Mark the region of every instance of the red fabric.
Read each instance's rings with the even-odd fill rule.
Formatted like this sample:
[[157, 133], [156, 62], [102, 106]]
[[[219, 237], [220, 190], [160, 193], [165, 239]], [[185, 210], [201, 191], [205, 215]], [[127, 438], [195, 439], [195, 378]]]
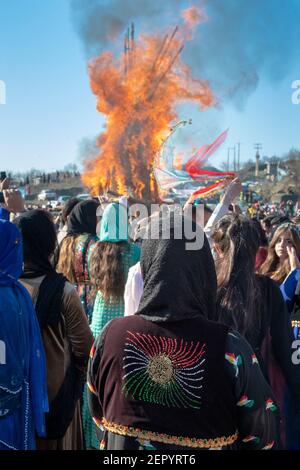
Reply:
[[208, 144], [201, 147], [188, 161], [186, 165], [186, 171], [190, 174], [190, 170], [193, 168], [198, 169], [202, 167], [208, 159], [220, 146], [225, 140], [227, 136], [228, 132], [228, 128], [226, 131], [222, 132], [212, 144]]
[[263, 247], [260, 247], [257, 252], [256, 256], [255, 265], [255, 270], [257, 273], [264, 262], [266, 260], [268, 251], [267, 248]]
[[202, 195], [211, 191], [217, 188], [222, 184], [225, 182], [223, 180], [212, 185], [197, 190], [192, 193], [193, 196]]

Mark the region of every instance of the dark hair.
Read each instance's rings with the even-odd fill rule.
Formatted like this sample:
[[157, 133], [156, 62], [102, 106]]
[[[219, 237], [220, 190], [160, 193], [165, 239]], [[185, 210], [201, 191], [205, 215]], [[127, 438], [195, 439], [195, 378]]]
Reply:
[[56, 259], [50, 260], [56, 252], [57, 244], [57, 238], [54, 224], [51, 215], [47, 212], [43, 210], [32, 210], [25, 213], [15, 220], [16, 225], [18, 226], [22, 234], [23, 240], [23, 248], [25, 267], [28, 265], [30, 269], [34, 269], [38, 273], [43, 274], [52, 270], [54, 265], [56, 264]]
[[67, 218], [71, 212], [72, 210], [80, 201], [78, 198], [74, 197], [67, 201], [63, 207], [61, 215], [61, 219], [64, 225], [67, 223]]
[[268, 217], [264, 217], [262, 221], [269, 230], [271, 228], [271, 224], [274, 217], [275, 216], [266, 216]]
[[265, 232], [262, 227], [261, 222], [255, 218], [252, 219], [252, 220], [259, 234], [260, 242], [260, 246], [268, 246], [268, 240]]
[[260, 321], [257, 315], [259, 296], [259, 289], [255, 272], [255, 262], [256, 254], [260, 244], [260, 237], [255, 225], [251, 219], [241, 215], [232, 214], [223, 217], [216, 225], [212, 235], [212, 239], [222, 252], [222, 256], [218, 256], [216, 262], [216, 267], [218, 286], [217, 301], [218, 317], [220, 321], [238, 330], [241, 334], [245, 334], [253, 324]]
[[288, 216], [282, 216], [278, 215], [280, 216], [276, 216], [272, 219], [271, 224], [272, 228], [276, 229], [278, 226], [283, 224], [291, 222]]
[[123, 298], [125, 287], [125, 280], [124, 267], [122, 259], [122, 252], [127, 245], [127, 242], [111, 243], [113, 242], [97, 242], [90, 259], [90, 272], [94, 290], [101, 292], [105, 301], [107, 302], [111, 299], [118, 301]]

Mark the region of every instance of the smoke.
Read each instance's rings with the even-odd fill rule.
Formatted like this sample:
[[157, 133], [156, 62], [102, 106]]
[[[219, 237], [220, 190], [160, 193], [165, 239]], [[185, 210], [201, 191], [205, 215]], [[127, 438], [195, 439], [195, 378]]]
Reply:
[[171, 10], [180, 11], [180, 7], [183, 3], [182, 0], [164, 0], [163, 4], [159, 2], [154, 2], [151, 0], [71, 0], [71, 11], [75, 26], [83, 41], [87, 55], [93, 55], [101, 53], [104, 48], [111, 47], [120, 34], [124, 33], [129, 24], [134, 20], [144, 25], [146, 29], [151, 30], [151, 26], [158, 25], [163, 23], [169, 25], [166, 17]]
[[188, 61], [193, 65], [199, 64], [198, 70], [209, 80], [213, 89], [217, 91], [221, 102], [227, 99], [232, 101], [238, 106], [242, 106], [246, 99], [256, 88], [260, 79], [265, 78], [272, 84], [282, 80], [289, 72], [300, 52], [300, 30], [298, 25], [300, 17], [300, 2], [296, 0], [283, 1], [279, 0], [241, 0], [206, 0], [205, 9], [210, 20], [199, 28], [197, 37], [187, 50]]
[[97, 141], [96, 137], [86, 137], [81, 139], [78, 146], [78, 159], [81, 164], [82, 165], [94, 160], [97, 156], [99, 154], [99, 150], [97, 146]]
[[[272, 84], [280, 81], [288, 74], [295, 59], [300, 53], [300, 4], [299, 0], [222, 0], [196, 0], [192, 4], [204, 8], [208, 20], [200, 25], [193, 41], [187, 43], [183, 55], [184, 60], [192, 67], [193, 74], [209, 81], [220, 103], [228, 101], [241, 108], [248, 97], [256, 88], [261, 78], [267, 78]], [[168, 27], [182, 21], [181, 11], [191, 5], [191, 3], [181, 0], [165, 0], [161, 3], [150, 0], [71, 0], [72, 17], [76, 28], [82, 38], [87, 56], [97, 55], [105, 49], [122, 48], [123, 34], [131, 21], [135, 21], [138, 32], [152, 32], [163, 27]]]

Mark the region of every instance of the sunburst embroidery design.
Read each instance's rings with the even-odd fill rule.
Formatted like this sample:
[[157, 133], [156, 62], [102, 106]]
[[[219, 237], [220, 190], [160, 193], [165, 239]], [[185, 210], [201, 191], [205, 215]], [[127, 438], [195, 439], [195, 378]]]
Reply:
[[126, 397], [130, 395], [137, 400], [170, 407], [183, 408], [194, 408], [199, 409], [201, 405], [201, 396], [205, 357], [205, 343], [180, 340], [173, 338], [128, 332], [125, 346], [124, 363], [123, 390]]

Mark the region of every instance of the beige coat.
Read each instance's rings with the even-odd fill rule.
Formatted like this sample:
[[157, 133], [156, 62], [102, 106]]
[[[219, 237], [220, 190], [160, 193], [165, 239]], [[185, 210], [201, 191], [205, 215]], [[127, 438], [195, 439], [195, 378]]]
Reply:
[[[50, 404], [55, 397], [64, 379], [66, 371], [70, 363], [71, 353], [73, 351], [77, 367], [86, 372], [90, 349], [93, 343], [93, 336], [89, 327], [88, 322], [75, 287], [68, 282], [66, 282], [64, 290], [62, 305], [61, 320], [57, 327], [48, 327], [43, 330], [42, 336], [46, 354], [47, 374], [48, 396]], [[63, 439], [57, 440], [37, 439], [37, 448], [41, 450], [77, 450], [83, 448], [83, 443], [80, 410], [80, 404], [79, 401], [73, 420], [68, 429]], [[34, 305], [37, 300], [40, 286], [44, 276], [33, 279], [23, 279], [21, 282], [31, 295]]]

